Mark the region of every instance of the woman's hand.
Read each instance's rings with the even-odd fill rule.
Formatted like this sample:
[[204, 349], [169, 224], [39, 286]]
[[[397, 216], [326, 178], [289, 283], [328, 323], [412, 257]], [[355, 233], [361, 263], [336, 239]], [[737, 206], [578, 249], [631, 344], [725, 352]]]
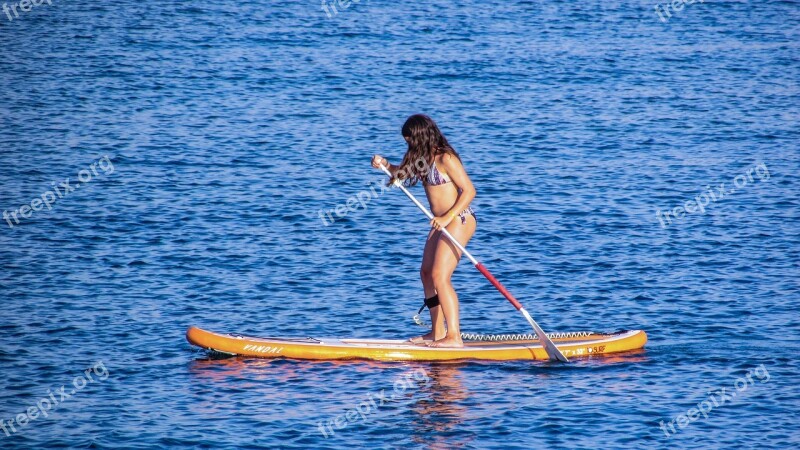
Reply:
[[455, 217], [455, 214], [449, 213], [444, 216], [434, 217], [430, 222], [431, 227], [437, 230], [440, 230], [447, 227], [452, 221]]
[[377, 154], [373, 156], [372, 161], [372, 167], [378, 169], [383, 165], [387, 168], [390, 168], [390, 165], [387, 159]]

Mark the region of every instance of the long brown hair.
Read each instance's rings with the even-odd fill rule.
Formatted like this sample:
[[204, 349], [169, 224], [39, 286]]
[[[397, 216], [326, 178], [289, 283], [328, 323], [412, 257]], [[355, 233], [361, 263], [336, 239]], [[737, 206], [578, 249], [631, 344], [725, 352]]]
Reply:
[[437, 155], [451, 154], [460, 160], [460, 156], [449, 143], [436, 124], [428, 115], [416, 114], [409, 117], [405, 122], [401, 131], [403, 136], [407, 138], [408, 148], [396, 174], [405, 186], [413, 186], [425, 178]]

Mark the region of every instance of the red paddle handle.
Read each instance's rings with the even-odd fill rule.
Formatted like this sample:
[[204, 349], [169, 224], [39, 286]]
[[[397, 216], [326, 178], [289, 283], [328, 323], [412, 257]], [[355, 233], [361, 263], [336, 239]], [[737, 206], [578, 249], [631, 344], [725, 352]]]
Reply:
[[492, 284], [506, 299], [510, 301], [517, 310], [521, 310], [522, 306], [510, 292], [493, 276], [483, 264], [479, 262], [475, 266]]

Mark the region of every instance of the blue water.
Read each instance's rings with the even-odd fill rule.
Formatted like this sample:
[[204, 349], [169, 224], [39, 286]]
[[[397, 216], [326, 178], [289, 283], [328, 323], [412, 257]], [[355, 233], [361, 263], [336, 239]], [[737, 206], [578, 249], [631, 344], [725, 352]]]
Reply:
[[[788, 1], [696, 1], [661, 22], [651, 2], [396, 2], [360, 1], [328, 18], [317, 1], [97, 2], [52, 0], [10, 21], [0, 14], [0, 210], [19, 215], [0, 223], [0, 411], [2, 448], [795, 448], [799, 445], [800, 175], [800, 4]], [[424, 332], [409, 320], [423, 298], [417, 274], [427, 222], [399, 191], [387, 191], [326, 226], [318, 214], [344, 204], [383, 180], [368, 164], [373, 152], [397, 161], [405, 150], [398, 130], [407, 116], [420, 111], [433, 116], [460, 153], [477, 189], [478, 232], [469, 246], [549, 331], [645, 329], [650, 340], [642, 352], [555, 364], [535, 362], [433, 364], [215, 359], [185, 343], [184, 332], [192, 324], [217, 331], [264, 335], [403, 338]], [[530, 332], [527, 323], [473, 268], [464, 263], [455, 275], [465, 330], [480, 332]], [[345, 413], [393, 389], [407, 381], [397, 398], [360, 416]], [[666, 220], [655, 216], [698, 198], [704, 210]], [[706, 414], [679, 417], [700, 404]], [[69, 177], [70, 192], [52, 191]], [[723, 198], [709, 198], [723, 182]]]

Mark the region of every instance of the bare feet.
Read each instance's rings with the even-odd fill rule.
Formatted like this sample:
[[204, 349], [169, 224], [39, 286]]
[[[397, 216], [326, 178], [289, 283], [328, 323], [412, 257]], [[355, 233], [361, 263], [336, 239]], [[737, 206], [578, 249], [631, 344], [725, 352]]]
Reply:
[[425, 341], [433, 341], [434, 339], [433, 331], [430, 332], [424, 335], [410, 338], [409, 341], [412, 343], [421, 343]]
[[446, 329], [435, 335], [433, 330], [430, 332], [424, 335], [410, 338], [409, 341], [417, 344], [425, 342], [437, 341], [436, 336], [446, 336]]
[[444, 348], [460, 348], [464, 346], [461, 337], [450, 337], [448, 336], [444, 338], [427, 344], [429, 347]]

